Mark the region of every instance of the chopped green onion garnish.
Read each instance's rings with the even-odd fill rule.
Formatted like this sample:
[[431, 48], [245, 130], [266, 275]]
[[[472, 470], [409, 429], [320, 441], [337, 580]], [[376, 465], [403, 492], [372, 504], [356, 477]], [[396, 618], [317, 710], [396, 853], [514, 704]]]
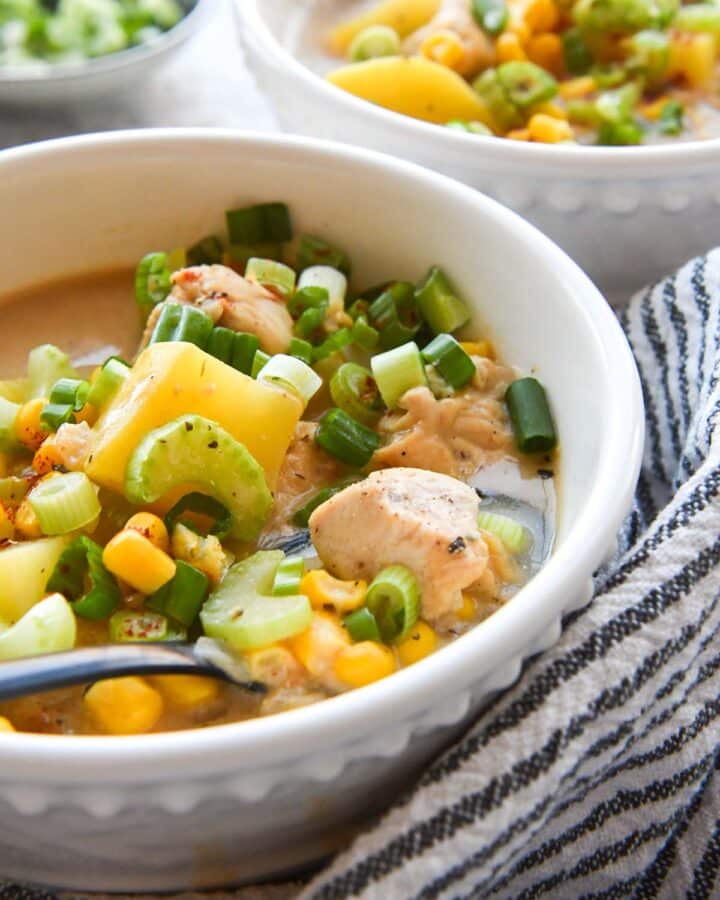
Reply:
[[51, 390], [49, 398], [50, 403], [57, 404], [68, 404], [72, 405], [74, 411], [80, 411], [87, 403], [90, 386], [88, 382], [80, 379], [63, 378], [57, 381]]
[[407, 391], [418, 386], [427, 386], [427, 380], [422, 359], [417, 344], [410, 342], [372, 357], [371, 362], [372, 372], [385, 405], [391, 409], [397, 406], [398, 402]]
[[101, 508], [94, 486], [83, 472], [68, 472], [39, 482], [28, 495], [28, 500], [45, 535], [59, 535], [78, 530], [90, 524], [101, 514]]
[[164, 300], [170, 292], [171, 286], [171, 271], [169, 267], [167, 255], [162, 252], [153, 252], [144, 256], [139, 263], [135, 275], [135, 293], [136, 301], [144, 312], [149, 312], [151, 308]]
[[497, 78], [507, 97], [514, 106], [521, 110], [526, 110], [538, 104], [552, 99], [558, 91], [558, 85], [556, 79], [544, 69], [529, 61], [514, 60], [500, 64], [497, 68]]
[[326, 307], [308, 308], [302, 313], [295, 324], [294, 330], [296, 335], [303, 339], [309, 338], [315, 334], [320, 328], [324, 322], [326, 315]]
[[684, 109], [683, 105], [677, 100], [668, 100], [663, 107], [659, 119], [659, 129], [662, 134], [671, 135], [677, 135], [681, 134], [683, 129]]
[[494, 37], [501, 33], [504, 29], [508, 21], [509, 15], [508, 9], [504, 0], [472, 0], [471, 5], [472, 14], [475, 20], [485, 32]]
[[584, 41], [579, 29], [574, 28], [566, 31], [562, 34], [563, 49], [565, 66], [568, 72], [573, 75], [581, 75], [588, 71], [593, 61], [593, 57]]
[[233, 344], [232, 367], [247, 375], [251, 374], [255, 375], [254, 366], [254, 362], [260, 347], [259, 338], [254, 334], [242, 332], [235, 333]]
[[316, 494], [302, 507], [294, 513], [292, 521], [297, 526], [301, 528], [306, 528], [312, 513], [317, 508], [336, 494], [357, 481], [357, 477], [353, 476], [344, 479], [331, 486], [322, 489]]
[[115, 577], [106, 569], [102, 562], [102, 548], [88, 537], [80, 536], [71, 543], [61, 555], [47, 584], [47, 590], [59, 592], [72, 601], [75, 614], [84, 618], [95, 620], [107, 618], [117, 607], [120, 603], [122, 596]]
[[482, 122], [476, 121], [467, 121], [455, 119], [447, 122], [445, 126], [447, 128], [481, 136], [494, 136], [492, 130]]
[[341, 365], [333, 375], [330, 381], [330, 393], [336, 406], [343, 410], [357, 421], [369, 426], [373, 425], [378, 419], [382, 411], [382, 404], [377, 385], [370, 371], [362, 366], [352, 362], [346, 362]]
[[368, 463], [380, 445], [380, 439], [376, 433], [355, 420], [341, 409], [331, 409], [324, 413], [318, 424], [315, 440], [325, 451], [348, 465], [361, 468]]
[[298, 280], [298, 289], [312, 288], [324, 288], [328, 293], [328, 301], [330, 309], [343, 309], [348, 285], [346, 276], [339, 270], [326, 265], [309, 267], [303, 271]]
[[469, 321], [470, 314], [463, 301], [458, 298], [444, 273], [437, 267], [433, 267], [424, 281], [416, 290], [415, 295], [421, 315], [435, 334], [450, 333], [456, 330]]
[[168, 533], [172, 534], [175, 524], [180, 521], [196, 533], [200, 531], [194, 520], [182, 520], [184, 514], [190, 512], [210, 520], [212, 523], [205, 533], [214, 535], [222, 540], [230, 533], [232, 526], [232, 516], [229, 510], [218, 500], [208, 495], [198, 492], [190, 492], [182, 497], [177, 502], [167, 513], [164, 520]]
[[395, 282], [369, 306], [368, 317], [373, 326], [379, 330], [379, 347], [385, 351], [414, 339], [420, 329], [421, 324], [416, 305], [413, 286], [407, 282]]
[[251, 258], [247, 264], [245, 274], [247, 279], [263, 286], [277, 293], [284, 298], [290, 295], [294, 291], [296, 276], [294, 270], [282, 263], [267, 259]]
[[250, 245], [267, 242], [274, 243], [282, 243], [292, 240], [293, 233], [289, 211], [287, 205], [283, 203], [276, 202], [255, 205], [244, 208], [226, 211], [226, 222], [230, 243]]
[[530, 541], [530, 535], [523, 525], [509, 517], [482, 510], [478, 513], [477, 522], [479, 528], [488, 532], [499, 538], [508, 550], [514, 554], [520, 554], [528, 548]]
[[363, 607], [346, 616], [343, 620], [343, 624], [352, 640], [355, 642], [369, 641], [381, 641], [381, 635], [376, 618], [367, 607]]
[[271, 593], [275, 596], [281, 596], [296, 595], [300, 593], [300, 584], [305, 571], [305, 563], [303, 558], [299, 556], [288, 556], [279, 564], [275, 574]]
[[356, 63], [382, 57], [399, 55], [401, 48], [400, 38], [396, 30], [386, 25], [371, 25], [359, 32], [352, 41], [348, 49], [348, 57], [350, 61]]
[[126, 363], [116, 357], [111, 357], [106, 361], [90, 387], [86, 401], [99, 410], [107, 404], [117, 391], [129, 374], [130, 368]]
[[329, 293], [326, 287], [319, 286], [300, 287], [288, 302], [288, 310], [293, 317], [297, 317], [302, 314], [305, 310], [312, 308], [318, 308], [325, 309], [329, 303]]
[[514, 381], [506, 391], [505, 398], [519, 449], [524, 453], [546, 452], [552, 450], [557, 444], [555, 428], [544, 388], [535, 378], [527, 377]]
[[301, 360], [285, 354], [276, 354], [270, 358], [258, 375], [256, 380], [277, 385], [299, 396], [305, 406], [322, 385], [322, 379], [312, 368]]
[[320, 265], [329, 266], [340, 271], [348, 277], [351, 271], [351, 265], [350, 260], [346, 253], [330, 244], [321, 238], [306, 234], [301, 237], [297, 257], [297, 270], [301, 272], [308, 268]]
[[382, 570], [371, 583], [368, 589], [366, 604], [371, 613], [375, 616], [382, 638], [387, 643], [400, 641], [408, 634], [419, 618], [421, 593], [417, 579], [409, 569], [401, 565], [392, 565]]
[[363, 349], [370, 352], [374, 350], [377, 346], [379, 341], [379, 331], [369, 324], [365, 315], [358, 315], [355, 320], [351, 329], [352, 338], [353, 342]]
[[75, 420], [73, 404], [46, 404], [41, 413], [40, 420], [42, 427], [50, 432], [54, 432], [58, 430], [61, 425], [74, 422]]
[[643, 137], [643, 130], [637, 122], [631, 120], [623, 122], [603, 122], [598, 129], [597, 143], [602, 146], [617, 146], [636, 145], [642, 143]]
[[205, 348], [206, 352], [212, 356], [227, 364], [232, 365], [234, 348], [236, 333], [231, 329], [219, 326], [213, 328]]
[[168, 633], [168, 622], [165, 616], [155, 612], [118, 611], [111, 616], [108, 624], [110, 641], [113, 643], [162, 641], [167, 639]]
[[341, 328], [328, 336], [321, 344], [314, 348], [313, 355], [314, 363], [325, 359], [352, 343], [352, 331], [348, 328]]
[[474, 376], [476, 372], [476, 367], [469, 355], [465, 352], [458, 342], [450, 334], [439, 334], [422, 351], [422, 358], [428, 363], [434, 366], [440, 374], [453, 388], [458, 389], [468, 383]]
[[167, 303], [162, 310], [149, 340], [149, 344], [161, 342], [181, 341], [195, 344], [202, 349], [206, 347], [214, 327], [211, 318], [197, 308], [187, 304]]
[[191, 626], [195, 621], [207, 594], [209, 583], [207, 576], [200, 570], [181, 560], [176, 560], [176, 571], [174, 577], [157, 592], [146, 600], [148, 607], [167, 616], [187, 627]]
[[287, 350], [288, 355], [298, 358], [310, 366], [313, 361], [313, 347], [311, 343], [303, 339], [294, 337], [291, 340]]
[[186, 254], [187, 263], [189, 266], [218, 264], [222, 262], [223, 252], [223, 247], [221, 239], [215, 235], [209, 235], [196, 243], [187, 249]]
[[256, 379], [271, 358], [271, 356], [263, 351], [259, 349], [254, 354], [251, 371], [251, 376]]

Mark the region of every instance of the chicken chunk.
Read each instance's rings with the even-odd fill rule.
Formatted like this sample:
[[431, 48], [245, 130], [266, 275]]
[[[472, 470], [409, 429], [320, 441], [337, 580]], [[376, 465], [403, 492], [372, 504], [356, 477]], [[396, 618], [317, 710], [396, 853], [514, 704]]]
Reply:
[[418, 54], [425, 40], [443, 32], [450, 32], [457, 36], [463, 46], [464, 54], [462, 58], [453, 68], [464, 77], [470, 77], [495, 64], [495, 54], [493, 42], [478, 25], [473, 16], [469, 0], [443, 0], [438, 11], [431, 21], [408, 37], [404, 43], [403, 50], [406, 55]]
[[269, 353], [280, 353], [286, 350], [293, 335], [293, 321], [282, 299], [263, 286], [246, 279], [233, 270], [223, 265], [201, 265], [180, 270], [172, 275], [173, 285], [169, 299], [176, 302], [189, 303], [198, 306], [212, 318], [214, 322], [234, 330], [252, 333], [259, 338], [262, 348]]
[[346, 488], [316, 509], [309, 522], [313, 543], [322, 561], [333, 574], [342, 579], [371, 579], [383, 568], [392, 564], [406, 565], [417, 576], [422, 592], [422, 617], [442, 628], [444, 618], [462, 605], [461, 593], [483, 576], [488, 565], [488, 549], [477, 525], [478, 501], [474, 491], [466, 484], [444, 475], [413, 468], [395, 468], [374, 472], [365, 480]]

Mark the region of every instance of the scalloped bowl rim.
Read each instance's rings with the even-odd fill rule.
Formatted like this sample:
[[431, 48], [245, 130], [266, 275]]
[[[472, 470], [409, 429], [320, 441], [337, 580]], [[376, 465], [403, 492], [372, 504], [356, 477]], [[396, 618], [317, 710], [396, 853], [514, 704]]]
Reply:
[[[477, 160], [496, 160], [511, 167], [513, 163], [534, 164], [538, 166], [584, 168], [588, 165], [604, 164], [607, 169], [627, 171], [639, 177], [652, 177], [678, 167], [683, 161], [689, 165], [715, 162], [720, 155], [720, 138], [636, 147], [592, 147], [563, 144], [546, 144], [507, 140], [463, 133], [394, 112], [354, 96], [329, 82], [298, 61], [276, 38], [259, 12], [259, 0], [233, 0], [238, 12], [253, 31], [254, 38], [262, 41], [265, 50], [287, 73], [332, 102], [345, 106], [357, 117], [366, 116], [381, 127], [396, 129], [408, 139], [425, 143], [434, 142], [437, 155], [450, 151], [474, 150]], [[590, 179], [601, 173], [572, 171]], [[647, 173], [650, 163], [655, 168]]]
[[[3, 776], [23, 777], [32, 782], [62, 781], [64, 785], [106, 781], [111, 767], [113, 783], [166, 781], [174, 777], [251, 771], [259, 763], [270, 766], [311, 743], [353, 750], [353, 723], [372, 720], [375, 733], [402, 718], [403, 710], [418, 712], [421, 697], [434, 693], [444, 681], [453, 680], [459, 690], [488, 676], [496, 667], [525, 652], [538, 634], [561, 615], [570, 598], [560, 588], [574, 577], [583, 581], [597, 567], [614, 541], [633, 494], [642, 455], [644, 414], [637, 370], [614, 314], [592, 282], [555, 244], [515, 214], [489, 198], [449, 178], [384, 154], [318, 139], [212, 129], [175, 128], [84, 135], [14, 148], [0, 153], [0, 175], [11, 175], [15, 167], [43, 167], [43, 160], [68, 153], [111, 154], [121, 149], [142, 159], [142, 152], [160, 148], [172, 152], [174, 145], [192, 144], [193, 158], [202, 153], [202, 145], [224, 142], [257, 152], [265, 147], [278, 152], [299, 153], [359, 167], [370, 177], [412, 179], [420, 190], [441, 194], [456, 207], [506, 225], [518, 241], [542, 253], [546, 265], [562, 273], [568, 301], [613, 365], [605, 365], [604, 382], [610, 413], [596, 482], [573, 529], [545, 566], [517, 596], [522, 602], [510, 602], [482, 623], [431, 657], [382, 681], [309, 706], [261, 718], [191, 730], [123, 737], [16, 734], [2, 740]], [[529, 634], [527, 621], [537, 621], [537, 630]]]

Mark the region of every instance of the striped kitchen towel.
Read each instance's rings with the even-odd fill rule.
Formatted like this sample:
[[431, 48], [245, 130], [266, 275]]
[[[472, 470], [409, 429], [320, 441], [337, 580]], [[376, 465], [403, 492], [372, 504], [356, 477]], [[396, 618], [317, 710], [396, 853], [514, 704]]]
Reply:
[[[598, 575], [593, 604], [569, 617], [558, 645], [527, 664], [518, 683], [495, 700], [468, 734], [429, 769], [415, 790], [302, 890], [302, 900], [339, 900], [350, 897], [380, 900], [515, 898], [657, 898], [697, 900], [720, 896], [720, 582], [720, 437], [714, 432], [720, 409], [720, 253], [718, 249], [635, 297], [621, 318], [638, 363], [647, 407], [647, 449], [634, 507], [623, 527], [617, 559]], [[214, 895], [239, 900], [296, 897], [300, 887], [284, 885]], [[0, 886], [0, 900], [54, 900], [55, 894]]]

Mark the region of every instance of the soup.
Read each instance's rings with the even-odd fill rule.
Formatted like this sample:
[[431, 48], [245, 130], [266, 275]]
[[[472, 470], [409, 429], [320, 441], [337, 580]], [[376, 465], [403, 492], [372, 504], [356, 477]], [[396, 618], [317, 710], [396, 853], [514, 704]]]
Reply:
[[418, 283], [355, 284], [346, 252], [313, 235], [293, 236], [289, 212], [281, 203], [228, 211], [228, 240], [209, 236], [188, 249], [149, 253], [134, 272], [103, 273], [47, 285], [2, 300], [5, 331], [12, 348], [0, 388], [0, 661], [92, 645], [145, 641], [215, 641], [263, 691], [252, 692], [201, 676], [120, 677], [1, 704], [3, 729], [63, 734], [126, 734], [206, 726], [277, 713], [367, 685], [421, 660], [456, 639], [511, 599], [551, 552], [558, 443], [548, 402], [540, 383], [496, 359], [490, 340], [474, 331], [468, 308], [441, 267], [433, 265]]

